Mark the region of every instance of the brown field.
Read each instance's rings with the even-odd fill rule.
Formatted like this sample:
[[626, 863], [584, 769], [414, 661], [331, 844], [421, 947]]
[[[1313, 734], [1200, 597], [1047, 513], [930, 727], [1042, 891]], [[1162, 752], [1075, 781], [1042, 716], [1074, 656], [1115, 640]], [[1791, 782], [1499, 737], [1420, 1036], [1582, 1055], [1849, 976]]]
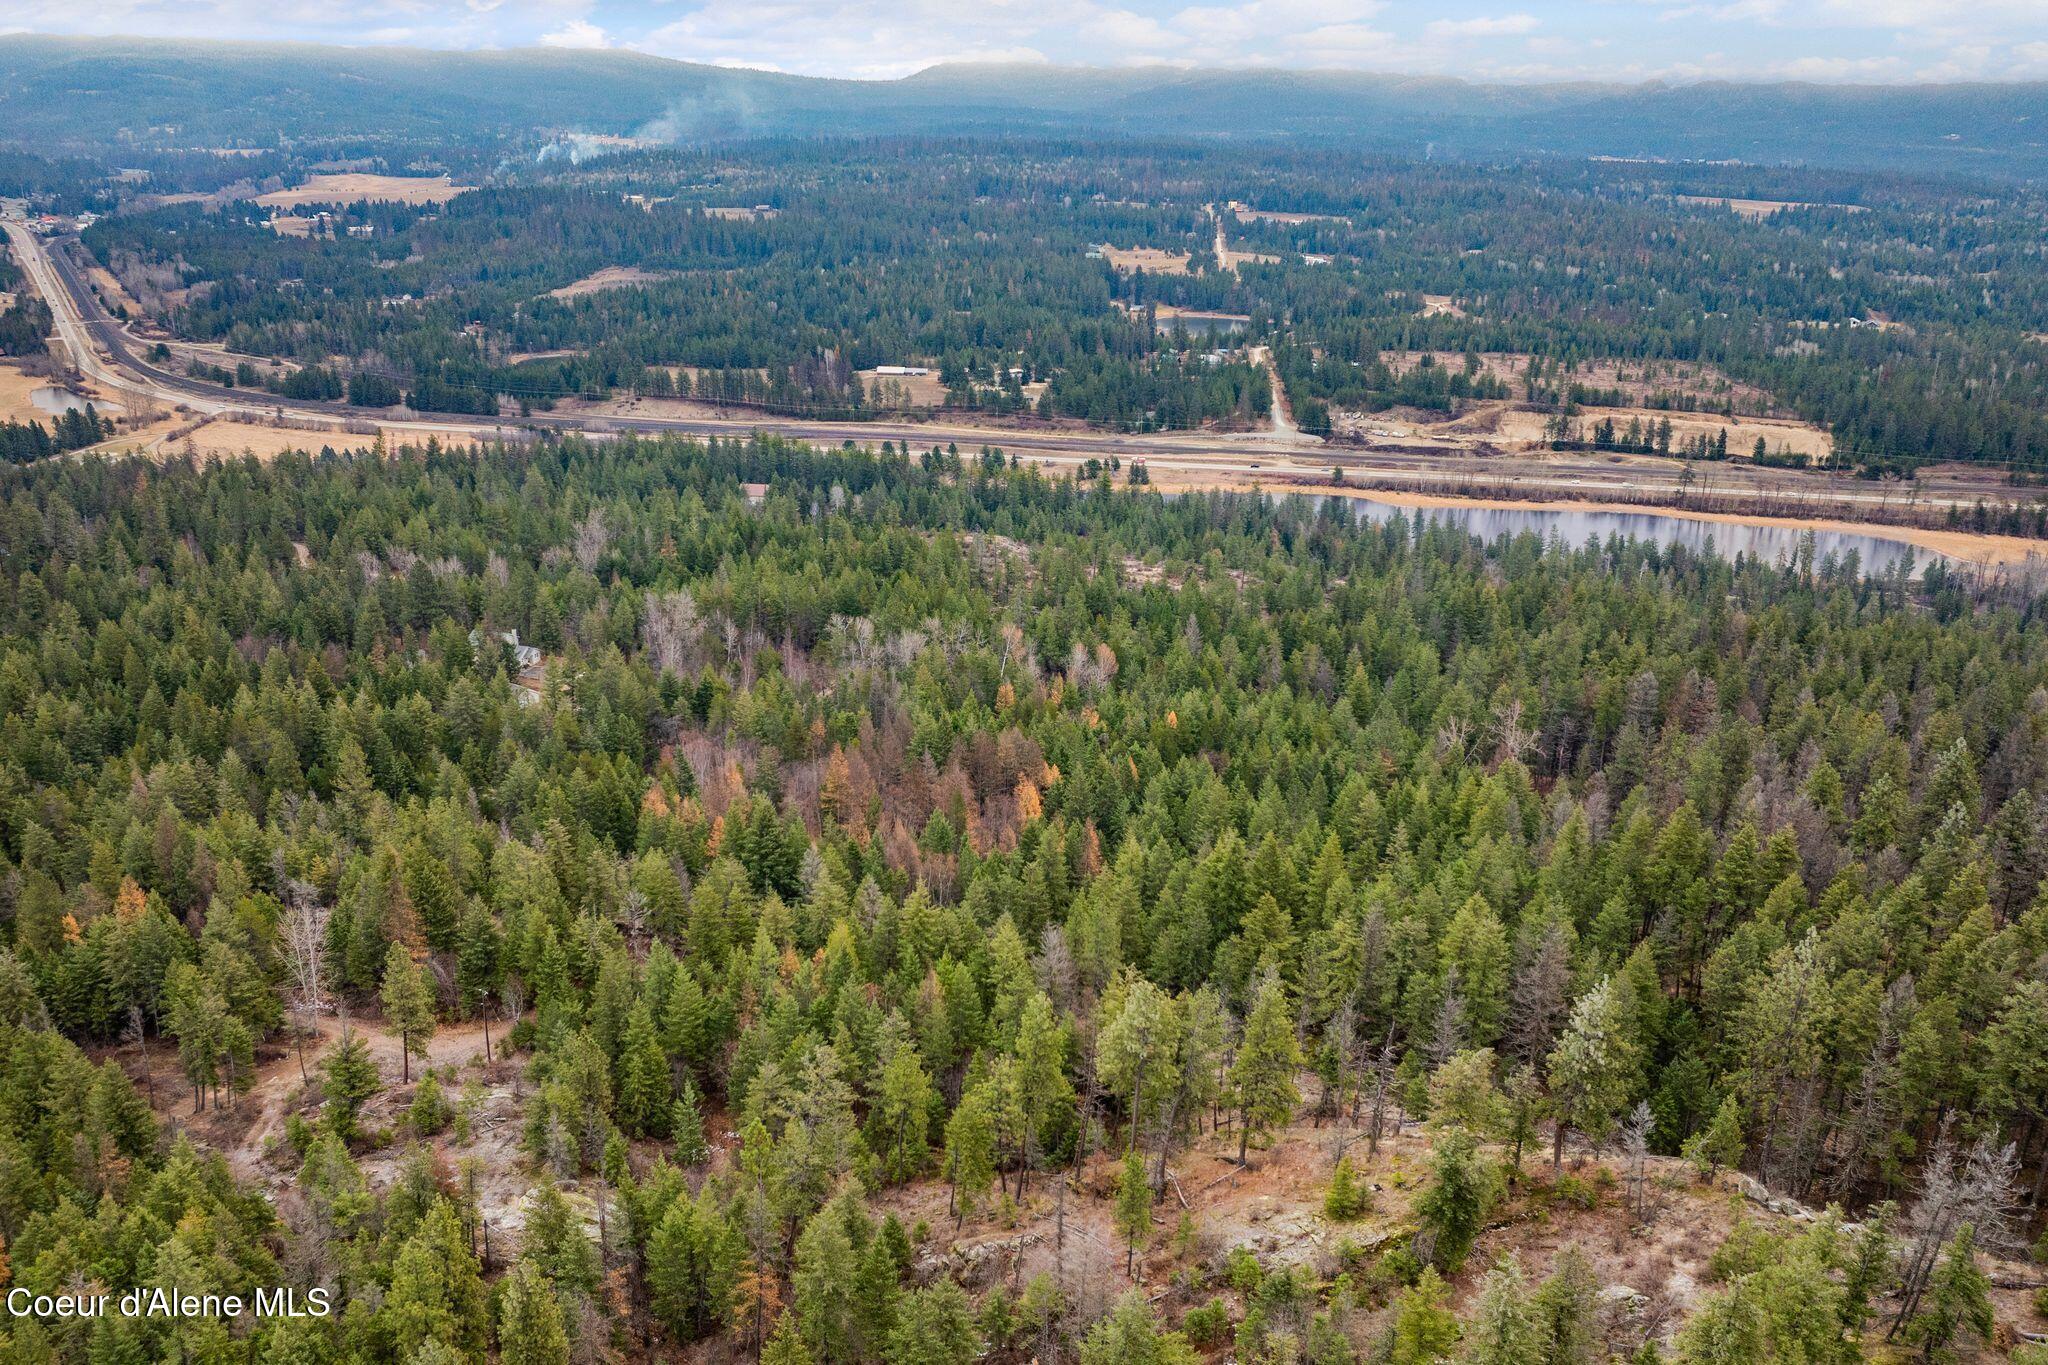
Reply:
[[779, 210], [771, 208], [762, 209], [744, 206], [720, 206], [718, 207], [706, 207], [703, 211], [706, 216], [717, 219], [741, 221], [754, 221], [779, 217]]
[[583, 350], [576, 348], [560, 348], [550, 350], [508, 353], [503, 357], [506, 364], [516, 365], [534, 361], [569, 358], [585, 354]]
[[1422, 316], [1427, 317], [1440, 315], [1461, 318], [1468, 316], [1467, 312], [1449, 295], [1424, 294]]
[[[1739, 411], [1783, 414], [1762, 389], [1735, 381], [1712, 364], [1676, 361], [1622, 362], [1609, 359], [1584, 362], [1570, 372], [1567, 378], [1600, 389], [1618, 389], [1640, 404], [1656, 393], [1680, 394], [1717, 403], [1729, 399]], [[1518, 388], [1532, 358], [1527, 354], [1490, 352], [1479, 355], [1481, 371]], [[1393, 372], [1400, 375], [1420, 361], [1422, 351], [1388, 352], [1383, 358]], [[1461, 371], [1466, 360], [1461, 352], [1436, 351], [1429, 353], [1437, 363]]]
[[311, 237], [320, 223], [319, 218], [282, 214], [273, 214], [266, 224], [279, 237]]
[[26, 374], [19, 362], [0, 360], [0, 421], [47, 421], [48, 415], [35, 405], [31, 398], [32, 392], [52, 384], [52, 379]]
[[874, 370], [862, 370], [857, 373], [873, 404], [885, 407], [907, 406], [936, 407], [945, 405], [947, 391], [936, 372], [926, 375], [878, 375]]
[[453, 185], [448, 176], [412, 177], [356, 173], [312, 175], [302, 186], [258, 196], [256, 202], [270, 207], [295, 207], [307, 205], [351, 203], [364, 200], [418, 205], [444, 203], [473, 187]]
[[[1731, 420], [1714, 415], [1663, 411], [1638, 407], [1607, 408], [1586, 407], [1577, 420], [1587, 429], [1604, 418], [1611, 418], [1624, 429], [1632, 417], [1648, 425], [1668, 418], [1672, 425], [1675, 446], [1702, 434], [1711, 439], [1726, 430], [1730, 455], [1747, 458], [1760, 436], [1773, 452], [1782, 447], [1824, 464], [1832, 457], [1832, 436], [1826, 431], [1792, 419], [1741, 417]], [[1498, 437], [1510, 442], [1541, 443], [1547, 413], [1511, 409], [1502, 411], [1492, 429]]]
[[88, 274], [92, 285], [109, 307], [117, 309], [124, 308], [133, 316], [142, 312], [141, 307], [114, 275], [101, 266], [94, 266]]
[[1226, 248], [1221, 254], [1220, 264], [1224, 268], [1234, 271], [1244, 264], [1273, 264], [1281, 262], [1281, 256], [1268, 253], [1241, 251]]
[[[215, 418], [151, 410], [135, 425], [124, 420], [117, 435], [81, 453], [108, 456], [139, 455], [157, 461], [188, 457], [204, 462], [252, 457], [266, 462], [287, 451], [317, 452], [324, 447], [340, 451], [367, 449], [376, 442], [377, 433], [321, 427], [276, 426], [249, 419]], [[381, 426], [387, 448], [424, 444], [428, 434], [397, 424]], [[443, 448], [469, 448], [480, 444], [480, 437], [466, 432], [438, 431], [431, 433]]]
[[1679, 195], [1677, 199], [1681, 202], [1699, 205], [1716, 205], [1725, 207], [1740, 216], [1754, 220], [1761, 220], [1788, 210], [1815, 208], [1840, 208], [1852, 213], [1869, 211], [1863, 206], [1852, 205], [1707, 196]]
[[1103, 244], [1095, 248], [1118, 272], [1133, 273], [1141, 270], [1152, 274], [1183, 275], [1188, 273], [1192, 255], [1185, 252], [1173, 252], [1155, 248], [1119, 248]]
[[1237, 205], [1234, 210], [1236, 218], [1242, 222], [1264, 221], [1292, 225], [1297, 225], [1315, 222], [1341, 222], [1346, 220], [1338, 215], [1260, 210]]
[[548, 296], [560, 299], [570, 299], [607, 290], [636, 287], [658, 282], [668, 277], [665, 272], [648, 271], [635, 267], [610, 266], [601, 269], [583, 278], [548, 292]]

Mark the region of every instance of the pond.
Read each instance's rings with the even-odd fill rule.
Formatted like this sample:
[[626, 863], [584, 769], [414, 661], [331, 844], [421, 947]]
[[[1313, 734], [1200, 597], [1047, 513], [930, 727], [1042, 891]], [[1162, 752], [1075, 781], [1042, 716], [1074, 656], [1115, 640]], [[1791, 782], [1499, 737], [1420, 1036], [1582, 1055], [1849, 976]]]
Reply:
[[38, 411], [54, 416], [59, 416], [69, 412], [83, 410], [90, 402], [102, 416], [121, 410], [117, 404], [100, 400], [91, 400], [61, 387], [50, 385], [45, 385], [32, 390], [29, 396], [32, 404]]
[[1741, 556], [1777, 565], [1794, 560], [1810, 537], [1814, 565], [1857, 554], [1864, 575], [1887, 575], [1904, 561], [1913, 573], [1938, 560], [1958, 566], [1964, 562], [1887, 536], [1824, 528], [1806, 529], [1791, 525], [1761, 525], [1667, 515], [1649, 511], [1472, 505], [1414, 508], [1363, 498], [1341, 498], [1360, 519], [1380, 524], [1395, 518], [1451, 524], [1487, 542], [1528, 533], [1548, 539], [1553, 535], [1574, 548], [1619, 537], [1731, 559]]

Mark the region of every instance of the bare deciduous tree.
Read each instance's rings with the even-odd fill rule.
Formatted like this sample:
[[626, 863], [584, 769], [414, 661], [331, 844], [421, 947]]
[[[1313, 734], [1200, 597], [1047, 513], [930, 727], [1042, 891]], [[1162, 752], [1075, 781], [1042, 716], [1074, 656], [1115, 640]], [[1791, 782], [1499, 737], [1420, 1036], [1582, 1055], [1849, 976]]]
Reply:
[[327, 1007], [324, 989], [326, 942], [329, 910], [321, 901], [316, 888], [305, 882], [294, 879], [285, 883], [286, 911], [281, 930], [292, 991], [292, 1010], [297, 1022], [297, 1047], [302, 1080], [308, 1079], [304, 1037], [312, 1028], [315, 1017]]
[[701, 648], [704, 626], [692, 594], [685, 588], [650, 596], [645, 603], [642, 628], [643, 644], [657, 672], [684, 674], [696, 671], [702, 664]]
[[1647, 1159], [1650, 1133], [1655, 1121], [1647, 1101], [1638, 1101], [1620, 1132], [1619, 1145], [1626, 1163], [1627, 1181], [1626, 1199], [1631, 1213], [1640, 1221], [1647, 1211]]
[[1894, 1337], [1915, 1314], [1942, 1252], [1956, 1231], [1967, 1224], [1975, 1229], [1976, 1245], [1995, 1251], [2012, 1245], [2015, 1212], [2019, 1206], [2019, 1161], [2015, 1146], [1979, 1139], [1960, 1158], [1953, 1140], [1944, 1132], [1923, 1171], [1920, 1195], [1906, 1216], [1902, 1229], [1907, 1243], [1901, 1261], [1900, 1305], [1887, 1337]]
[[1529, 1065], [1539, 1065], [1552, 1049], [1569, 1007], [1571, 979], [1570, 949], [1560, 922], [1549, 922], [1513, 976], [1510, 993], [1510, 1050], [1515, 1059]]

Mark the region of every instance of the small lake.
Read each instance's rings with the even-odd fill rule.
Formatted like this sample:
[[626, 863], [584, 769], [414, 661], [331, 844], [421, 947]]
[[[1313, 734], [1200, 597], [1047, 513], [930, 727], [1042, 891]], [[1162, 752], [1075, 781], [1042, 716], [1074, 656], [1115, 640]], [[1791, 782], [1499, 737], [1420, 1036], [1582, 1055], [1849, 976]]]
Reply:
[[92, 400], [55, 385], [45, 385], [32, 390], [29, 396], [32, 404], [39, 411], [54, 416], [59, 416], [69, 412], [83, 410], [90, 402], [97, 412], [104, 414], [120, 411], [120, 405], [106, 401]]
[[[1880, 535], [1780, 525], [1762, 526], [1634, 511], [1471, 505], [1415, 508], [1359, 497], [1320, 494], [1267, 492], [1270, 501], [1298, 498], [1319, 506], [1334, 502], [1351, 511], [1358, 519], [1380, 525], [1402, 516], [1411, 524], [1432, 523], [1451, 525], [1486, 542], [1530, 533], [1546, 540], [1554, 536], [1574, 549], [1618, 537], [1732, 560], [1740, 556], [1777, 566], [1795, 559], [1808, 535], [1812, 539], [1814, 566], [1855, 553], [1865, 576], [1884, 575], [1906, 560], [1914, 574], [1937, 560], [1957, 568], [1981, 571], [1983, 566]], [[1170, 499], [1180, 495], [1169, 490], [1160, 496]]]
[[1731, 559], [1742, 557], [1778, 565], [1795, 559], [1810, 536], [1814, 565], [1857, 554], [1864, 575], [1885, 575], [1905, 561], [1916, 571], [1934, 561], [1961, 562], [1927, 549], [1878, 535], [1823, 529], [1755, 525], [1631, 511], [1475, 506], [1411, 508], [1360, 498], [1343, 499], [1361, 520], [1382, 524], [1396, 517], [1453, 525], [1487, 542], [1527, 534], [1559, 539], [1575, 548], [1617, 537]]

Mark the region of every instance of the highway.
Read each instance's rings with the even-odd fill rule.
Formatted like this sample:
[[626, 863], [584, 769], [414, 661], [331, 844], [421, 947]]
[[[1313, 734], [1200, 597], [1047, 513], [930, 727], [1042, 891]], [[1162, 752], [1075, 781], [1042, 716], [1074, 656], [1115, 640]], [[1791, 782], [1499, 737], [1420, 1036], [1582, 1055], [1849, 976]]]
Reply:
[[155, 365], [139, 354], [140, 345], [104, 307], [69, 255], [75, 238], [42, 238], [19, 219], [0, 220], [31, 282], [52, 308], [57, 333], [80, 373], [107, 389], [213, 417], [314, 424], [344, 431], [373, 425], [408, 435], [514, 437], [524, 432], [653, 433], [732, 438], [762, 433], [825, 445], [905, 441], [920, 447], [954, 441], [971, 448], [989, 443], [1035, 463], [1070, 467], [1094, 460], [1142, 461], [1156, 473], [1326, 485], [1333, 464], [1344, 467], [1347, 480], [1362, 488], [1461, 486], [1477, 497], [1510, 489], [1563, 499], [1681, 502], [1708, 492], [1791, 506], [1823, 502], [1851, 513], [1858, 507], [1965, 507], [2012, 498], [2013, 490], [1978, 477], [1925, 475], [1911, 487], [1872, 485], [1831, 474], [1730, 464], [1690, 471], [1679, 461], [1596, 453], [1485, 454], [1451, 447], [1433, 451], [1329, 445], [1298, 433], [1163, 433], [1147, 435], [909, 422], [833, 422], [744, 415], [730, 418], [619, 413], [538, 412], [515, 419], [417, 415], [252, 392], [216, 385]]

